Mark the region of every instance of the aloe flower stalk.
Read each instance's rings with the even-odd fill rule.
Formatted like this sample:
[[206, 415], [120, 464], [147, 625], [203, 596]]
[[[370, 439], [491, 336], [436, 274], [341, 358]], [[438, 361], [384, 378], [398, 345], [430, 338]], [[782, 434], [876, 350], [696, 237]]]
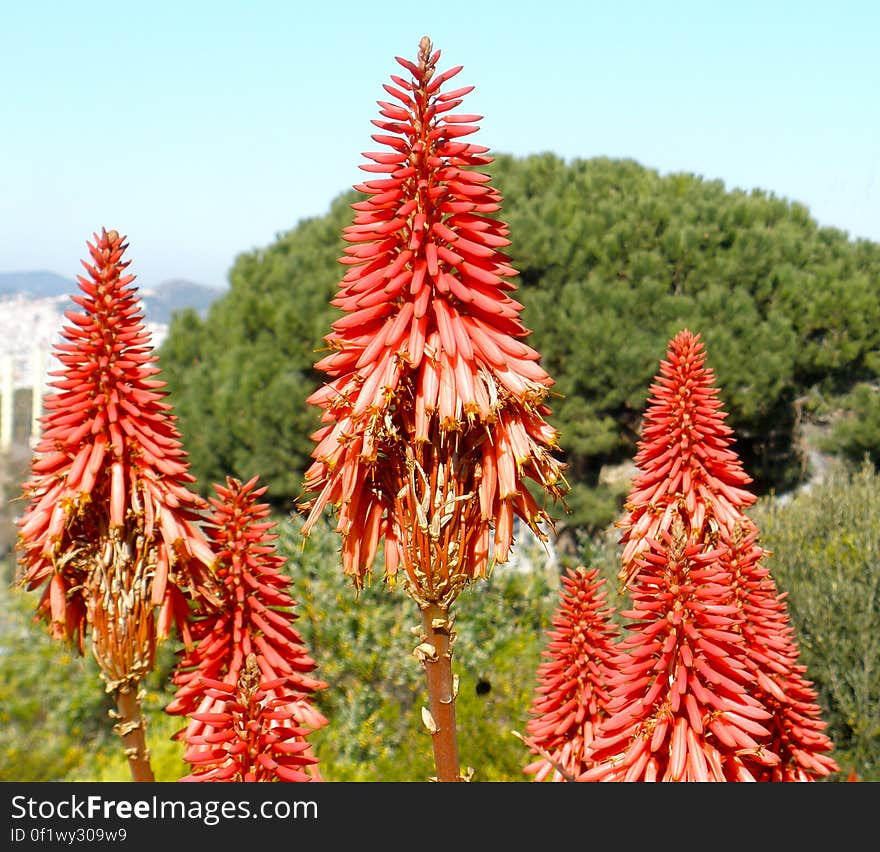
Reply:
[[782, 599], [760, 561], [765, 553], [756, 543], [757, 531], [743, 510], [755, 501], [732, 442], [700, 337], [684, 329], [672, 340], [653, 387], [636, 460], [641, 470], [629, 496], [624, 527], [621, 579], [628, 582], [634, 608], [621, 614], [632, 620], [618, 648], [627, 653], [609, 680], [608, 717], [601, 723], [588, 751], [593, 763], [579, 780], [743, 781], [808, 780], [831, 771], [834, 763], [820, 754], [831, 746], [820, 734], [822, 724], [799, 666]]
[[82, 262], [87, 275], [78, 277], [81, 293], [70, 298], [81, 310], [67, 310], [62, 342], [53, 348], [62, 368], [52, 373], [55, 392], [46, 397], [41, 434], [22, 495], [29, 503], [18, 523], [20, 582], [27, 590], [43, 588], [37, 611], [57, 639], [73, 642], [82, 654], [87, 632], [107, 690], [115, 695], [119, 714], [117, 729], [123, 740], [134, 780], [152, 780], [138, 693], [140, 683], [153, 667], [156, 642], [167, 638], [175, 624], [184, 641], [189, 642], [188, 615], [190, 601], [211, 601], [213, 554], [198, 525], [205, 502], [187, 488], [193, 479], [158, 373], [132, 275], [124, 273], [129, 262], [122, 259], [128, 243], [114, 230], [102, 230], [88, 246], [91, 262]]
[[586, 749], [592, 741], [594, 729], [604, 717], [609, 698], [607, 682], [616, 669], [616, 642], [619, 638], [619, 629], [610, 619], [610, 610], [606, 605], [606, 595], [602, 588], [605, 582], [596, 570], [580, 566], [575, 570], [569, 569], [562, 576], [558, 603], [543, 655], [546, 659], [538, 668], [538, 681], [527, 724], [525, 742], [539, 757], [524, 767], [524, 772], [531, 773], [535, 782], [574, 780], [590, 766]]
[[502, 198], [479, 168], [491, 162], [486, 148], [464, 140], [478, 130], [480, 116], [455, 112], [472, 86], [442, 91], [462, 66], [436, 73], [439, 54], [426, 36], [421, 40], [416, 62], [396, 57], [407, 76], [391, 75], [373, 139], [383, 150], [366, 152], [362, 169], [374, 177], [355, 187], [366, 197], [353, 205], [357, 216], [343, 234], [349, 244], [340, 262], [348, 267], [332, 303], [344, 312], [325, 339], [330, 352], [315, 365], [331, 378], [308, 399], [323, 412], [305, 488], [315, 496], [306, 505], [305, 536], [328, 505], [336, 511], [344, 571], [359, 589], [369, 577], [383, 538], [384, 578], [392, 584], [401, 572], [407, 592], [419, 605], [425, 631], [416, 653], [426, 666], [430, 707], [423, 717], [432, 734], [440, 780], [458, 780], [458, 760], [454, 740], [454, 694], [450, 663], [453, 633], [449, 609], [463, 587], [510, 557], [516, 516], [544, 540], [551, 520], [526, 486], [529, 479], [555, 499], [565, 492], [562, 465], [551, 454], [558, 449], [557, 432], [545, 421], [551, 379], [539, 364], [539, 353], [523, 341], [529, 333], [520, 320], [522, 305], [510, 297], [516, 272], [506, 254], [508, 228], [494, 217]]
[[218, 497], [209, 499], [214, 511], [205, 521], [205, 528], [216, 555], [216, 573], [222, 588], [221, 605], [195, 618], [191, 630], [197, 645], [179, 660], [172, 679], [178, 690], [165, 712], [189, 717], [186, 727], [175, 736], [187, 743], [184, 757], [195, 769], [184, 780], [210, 781], [321, 780], [306, 736], [328, 721], [313, 705], [314, 694], [327, 684], [309, 674], [317, 667], [294, 625], [296, 601], [289, 594], [291, 580], [281, 572], [285, 561], [275, 550], [274, 522], [268, 520], [269, 506], [257, 501], [266, 491], [256, 476], [244, 483], [228, 477], [225, 486], [214, 484]]
[[619, 524], [623, 528], [621, 581], [626, 584], [634, 571], [637, 557], [646, 550], [648, 537], [658, 540], [671, 529], [672, 518], [677, 509], [690, 520], [689, 533], [695, 540], [704, 535], [726, 533], [729, 537], [738, 523], [745, 519], [744, 510], [755, 502], [755, 496], [747, 488], [751, 481], [733, 447], [733, 429], [724, 423], [726, 416], [714, 384], [714, 372], [705, 365], [705, 350], [699, 335], [684, 329], [671, 342], [659, 373], [650, 389], [652, 395], [643, 421], [641, 441], [634, 462], [641, 473], [635, 480], [625, 506], [627, 514]]

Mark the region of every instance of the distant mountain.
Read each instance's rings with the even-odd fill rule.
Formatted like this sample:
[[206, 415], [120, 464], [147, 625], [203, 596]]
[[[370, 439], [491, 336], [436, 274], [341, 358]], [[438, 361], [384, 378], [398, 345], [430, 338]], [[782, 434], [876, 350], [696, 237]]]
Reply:
[[224, 292], [219, 289], [181, 279], [174, 279], [162, 283], [154, 289], [142, 289], [141, 294], [145, 315], [151, 322], [159, 324], [169, 324], [173, 313], [180, 310], [191, 308], [204, 318], [211, 303]]
[[[192, 308], [203, 317], [211, 303], [224, 292], [219, 289], [181, 279], [173, 279], [164, 282], [153, 288], [140, 288], [139, 293], [143, 302], [145, 317], [151, 323], [167, 325], [175, 311]], [[30, 300], [62, 297], [78, 292], [80, 286], [74, 281], [47, 270], [0, 273], [0, 297], [19, 295]]]
[[73, 281], [50, 271], [43, 270], [11, 272], [0, 273], [0, 296], [18, 294], [30, 299], [53, 298], [70, 293], [77, 288], [77, 284]]

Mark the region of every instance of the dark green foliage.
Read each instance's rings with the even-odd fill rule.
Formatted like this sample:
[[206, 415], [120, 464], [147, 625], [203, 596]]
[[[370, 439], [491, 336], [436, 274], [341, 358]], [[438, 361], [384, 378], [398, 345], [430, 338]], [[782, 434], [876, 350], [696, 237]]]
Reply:
[[796, 496], [790, 503], [763, 499], [751, 512], [762, 533], [762, 545], [773, 553], [767, 564], [781, 591], [786, 593], [789, 612], [806, 674], [816, 685], [828, 733], [835, 745], [834, 755], [845, 777], [853, 769], [863, 781], [880, 781], [880, 578], [880, 478], [870, 463], [852, 471], [844, 465], [831, 473], [826, 484]]
[[[510, 257], [520, 274], [516, 296], [525, 306], [523, 318], [559, 394], [550, 400], [573, 491], [566, 526], [596, 531], [614, 519], [622, 494], [599, 483], [603, 468], [632, 459], [649, 384], [670, 339], [685, 326], [702, 334], [738, 442], [736, 448], [760, 493], [779, 492], [797, 483], [805, 470], [798, 449], [796, 401], [811, 391], [837, 396], [878, 376], [876, 360], [880, 341], [880, 246], [815, 224], [805, 207], [761, 191], [727, 191], [722, 183], [687, 174], [663, 176], [632, 161], [600, 158], [567, 162], [549, 153], [520, 159], [502, 155], [488, 168], [505, 199], [499, 215], [511, 228]], [[177, 318], [160, 354], [202, 494], [228, 473], [246, 479], [259, 472], [281, 508], [299, 497], [318, 416], [304, 401], [323, 378], [311, 369], [337, 311], [330, 303], [344, 269], [337, 261], [343, 250], [342, 229], [351, 223], [356, 192], [338, 196], [326, 216], [303, 221], [269, 247], [240, 255], [232, 271], [230, 291], [214, 303], [205, 322], [192, 315]]]
[[834, 422], [831, 433], [823, 445], [826, 450], [839, 453], [851, 461], [858, 462], [867, 457], [875, 466], [880, 466], [880, 393], [876, 384], [860, 383], [842, 400], [843, 411]]

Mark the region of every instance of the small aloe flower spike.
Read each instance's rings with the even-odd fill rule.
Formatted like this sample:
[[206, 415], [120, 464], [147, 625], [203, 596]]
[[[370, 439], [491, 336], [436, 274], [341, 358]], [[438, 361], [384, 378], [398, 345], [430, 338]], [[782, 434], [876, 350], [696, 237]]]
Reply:
[[82, 653], [87, 632], [108, 691], [116, 695], [120, 719], [118, 729], [126, 748], [134, 780], [152, 780], [139, 705], [138, 686], [153, 666], [156, 641], [167, 638], [175, 624], [184, 641], [189, 642], [188, 615], [190, 601], [211, 601], [213, 554], [198, 525], [205, 502], [186, 487], [193, 481], [171, 410], [164, 397], [148, 335], [143, 324], [133, 275], [124, 274], [129, 262], [121, 260], [127, 245], [116, 230], [102, 230], [88, 246], [92, 262], [82, 262], [88, 276], [78, 276], [81, 293], [70, 298], [82, 311], [67, 310], [62, 342], [54, 347], [62, 368], [53, 373], [56, 392], [46, 398], [42, 432], [22, 495], [29, 503], [18, 523], [20, 582], [28, 590], [43, 587], [37, 610], [56, 638], [74, 642]]
[[592, 740], [594, 730], [604, 715], [609, 698], [607, 683], [616, 666], [615, 643], [619, 637], [619, 629], [611, 620], [603, 586], [605, 581], [596, 570], [580, 566], [575, 570], [569, 569], [561, 578], [560, 600], [553, 618], [546, 649], [541, 654], [547, 659], [538, 667], [538, 680], [526, 730], [528, 737], [524, 740], [539, 757], [524, 767], [524, 772], [532, 774], [535, 782], [574, 780], [588, 768], [587, 749]]
[[689, 520], [692, 539], [725, 531], [729, 536], [745, 516], [742, 512], [757, 499], [746, 489], [751, 481], [733, 448], [733, 430], [723, 422], [727, 417], [714, 384], [714, 372], [705, 365], [705, 350], [699, 335], [685, 329], [674, 338], [654, 382], [642, 429], [642, 436], [634, 462], [641, 472], [634, 482], [625, 507], [628, 513], [619, 524], [623, 528], [621, 582], [627, 583], [636, 569], [636, 558], [648, 548], [647, 539], [660, 540], [671, 528], [672, 518], [676, 511]]
[[[523, 307], [509, 295], [516, 272], [504, 253], [509, 228], [494, 217], [502, 198], [479, 168], [491, 162], [486, 148], [467, 141], [481, 116], [455, 112], [472, 86], [441, 91], [461, 67], [435, 73], [440, 54], [424, 36], [415, 62], [397, 57], [407, 76], [393, 75], [384, 88], [391, 100], [381, 100], [374, 141], [386, 150], [367, 152], [363, 170], [376, 177], [354, 187], [367, 197], [354, 204], [355, 222], [344, 231], [346, 272], [333, 303], [344, 312], [325, 339], [330, 352], [315, 365], [332, 379], [309, 398], [323, 412], [305, 488], [316, 496], [303, 506], [309, 513], [303, 528], [305, 536], [328, 505], [336, 510], [344, 571], [359, 589], [367, 580], [383, 538], [384, 578], [392, 583], [402, 570], [408, 594], [419, 604], [425, 629], [421, 656], [432, 684], [438, 660], [447, 669], [451, 634], [449, 608], [463, 587], [510, 557], [516, 516], [544, 540], [551, 520], [528, 489], [528, 479], [556, 500], [567, 491], [560, 462], [551, 455], [558, 447], [556, 431], [544, 420], [552, 381], [539, 364], [539, 353], [523, 341], [529, 333], [518, 319]], [[426, 715], [436, 746], [454, 727], [451, 676], [442, 675], [443, 700]], [[456, 769], [439, 773], [444, 781], [457, 779], [457, 758], [450, 745], [445, 762]]]
[[186, 760], [193, 765], [195, 771], [179, 780], [186, 782], [304, 782], [321, 780], [309, 771], [317, 761], [309, 753], [308, 728], [297, 727], [288, 697], [277, 693], [285, 684], [285, 677], [269, 681], [261, 680], [261, 671], [255, 654], [249, 653], [235, 684], [205, 678], [201, 680], [205, 697], [212, 700], [214, 708], [211, 712], [193, 713], [192, 720], [203, 723], [209, 732], [189, 740], [193, 747], [187, 750]]
[[258, 476], [245, 483], [227, 477], [226, 487], [214, 484], [218, 497], [209, 499], [214, 511], [204, 524], [216, 555], [216, 572], [222, 588], [222, 605], [195, 618], [192, 630], [197, 646], [181, 658], [172, 677], [178, 691], [166, 709], [169, 714], [189, 716], [188, 725], [176, 735], [187, 743], [185, 758], [195, 769], [185, 780], [212, 781], [282, 780], [287, 781], [321, 780], [307, 738], [309, 732], [325, 725], [328, 720], [313, 706], [313, 697], [327, 684], [309, 675], [316, 667], [294, 625], [296, 601], [289, 595], [290, 579], [281, 572], [285, 561], [275, 550], [274, 522], [268, 521], [269, 505], [256, 502], [267, 487], [257, 487]]

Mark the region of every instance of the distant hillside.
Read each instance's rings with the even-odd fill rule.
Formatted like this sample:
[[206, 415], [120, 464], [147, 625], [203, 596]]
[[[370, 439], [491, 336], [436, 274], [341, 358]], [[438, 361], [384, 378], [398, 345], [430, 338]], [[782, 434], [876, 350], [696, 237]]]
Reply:
[[[181, 279], [174, 279], [162, 283], [154, 288], [144, 288], [140, 290], [146, 318], [153, 323], [167, 325], [175, 311], [191, 307], [204, 317], [210, 304], [222, 294], [222, 290]], [[18, 295], [31, 300], [67, 296], [78, 291], [78, 283], [47, 270], [0, 273], [0, 297]]]
[[219, 289], [181, 279], [175, 279], [164, 282], [154, 289], [143, 289], [141, 293], [146, 317], [153, 323], [168, 324], [174, 312], [192, 307], [203, 319], [211, 303], [224, 293]]
[[0, 272], [0, 296], [19, 294], [31, 299], [51, 298], [64, 295], [73, 291], [77, 286], [74, 281], [47, 270], [37, 270], [33, 271], [9, 272]]

